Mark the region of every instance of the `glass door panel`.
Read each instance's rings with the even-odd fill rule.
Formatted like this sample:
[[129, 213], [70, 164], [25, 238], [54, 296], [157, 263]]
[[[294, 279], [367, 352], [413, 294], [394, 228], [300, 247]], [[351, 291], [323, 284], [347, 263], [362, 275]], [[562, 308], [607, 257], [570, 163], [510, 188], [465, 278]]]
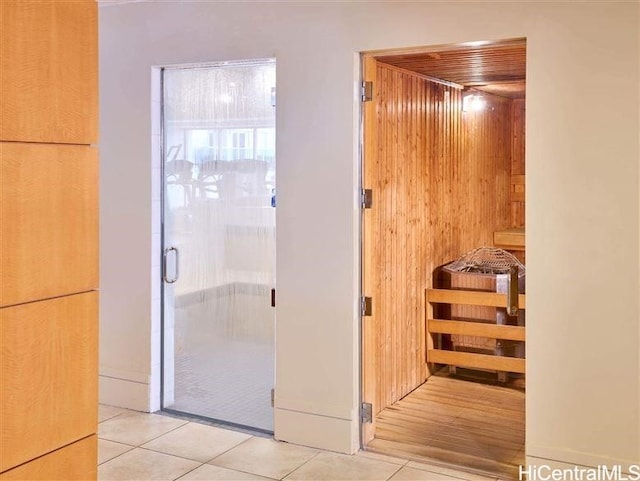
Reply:
[[268, 431], [273, 431], [271, 396], [274, 378], [274, 335], [275, 313], [271, 305], [271, 291], [275, 286], [275, 61], [229, 62], [203, 67], [163, 69], [164, 189], [163, 212], [163, 408]]

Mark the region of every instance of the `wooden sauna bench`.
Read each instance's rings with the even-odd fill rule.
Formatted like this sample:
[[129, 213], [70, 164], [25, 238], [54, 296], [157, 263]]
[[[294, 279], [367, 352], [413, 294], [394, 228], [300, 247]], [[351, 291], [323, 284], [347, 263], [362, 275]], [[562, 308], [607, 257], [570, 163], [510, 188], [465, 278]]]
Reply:
[[[525, 326], [502, 325], [456, 320], [435, 319], [433, 304], [448, 304], [467, 305], [506, 308], [507, 304], [507, 295], [501, 293], [452, 289], [425, 289], [427, 347], [427, 362], [435, 364], [446, 364], [451, 366], [525, 374], [525, 359], [521, 358], [447, 350], [434, 347], [435, 343], [433, 336], [441, 334], [464, 335], [514, 341], [525, 341]], [[518, 299], [519, 308], [524, 310], [526, 306], [526, 294], [519, 294]]]

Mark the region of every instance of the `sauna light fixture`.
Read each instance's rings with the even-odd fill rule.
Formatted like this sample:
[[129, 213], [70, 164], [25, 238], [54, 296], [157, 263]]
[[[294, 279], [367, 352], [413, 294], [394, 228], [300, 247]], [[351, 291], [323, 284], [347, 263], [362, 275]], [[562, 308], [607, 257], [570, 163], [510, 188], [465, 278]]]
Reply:
[[486, 102], [482, 96], [475, 94], [471, 94], [463, 97], [463, 112], [472, 111], [478, 111], [483, 110], [486, 106]]

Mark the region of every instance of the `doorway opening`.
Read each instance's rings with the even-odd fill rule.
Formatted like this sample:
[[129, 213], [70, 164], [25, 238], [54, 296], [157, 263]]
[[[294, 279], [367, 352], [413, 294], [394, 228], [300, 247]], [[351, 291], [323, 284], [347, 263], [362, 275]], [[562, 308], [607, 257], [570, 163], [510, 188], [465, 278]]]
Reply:
[[163, 269], [162, 310], [162, 408], [231, 425], [269, 433], [273, 432], [273, 411], [275, 311], [271, 302], [275, 279], [275, 59], [191, 66], [167, 67], [162, 70], [163, 185], [162, 234]]
[[[513, 477], [524, 460], [525, 420], [525, 155], [526, 39], [501, 40], [400, 51], [380, 51], [363, 54], [363, 196], [366, 200], [362, 216], [362, 293], [371, 299], [370, 315], [362, 319], [362, 389], [363, 411], [372, 411], [372, 421], [361, 424], [364, 449], [466, 468], [475, 472]], [[493, 271], [483, 269], [497, 260], [508, 262]]]

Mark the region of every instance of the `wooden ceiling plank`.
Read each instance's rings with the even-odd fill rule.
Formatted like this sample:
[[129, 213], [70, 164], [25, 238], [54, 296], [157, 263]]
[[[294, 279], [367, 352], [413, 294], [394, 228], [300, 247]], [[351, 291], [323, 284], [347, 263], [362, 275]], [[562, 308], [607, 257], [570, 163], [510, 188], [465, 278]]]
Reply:
[[467, 86], [484, 86], [491, 90], [491, 84], [502, 84], [494, 87], [496, 91], [506, 91], [506, 84], [514, 85], [509, 91], [516, 95], [523, 95], [525, 86], [526, 66], [526, 44], [524, 39], [502, 43], [491, 43], [479, 46], [472, 46], [444, 47], [439, 51], [414, 52], [379, 56], [378, 60], [390, 65], [424, 75]]

